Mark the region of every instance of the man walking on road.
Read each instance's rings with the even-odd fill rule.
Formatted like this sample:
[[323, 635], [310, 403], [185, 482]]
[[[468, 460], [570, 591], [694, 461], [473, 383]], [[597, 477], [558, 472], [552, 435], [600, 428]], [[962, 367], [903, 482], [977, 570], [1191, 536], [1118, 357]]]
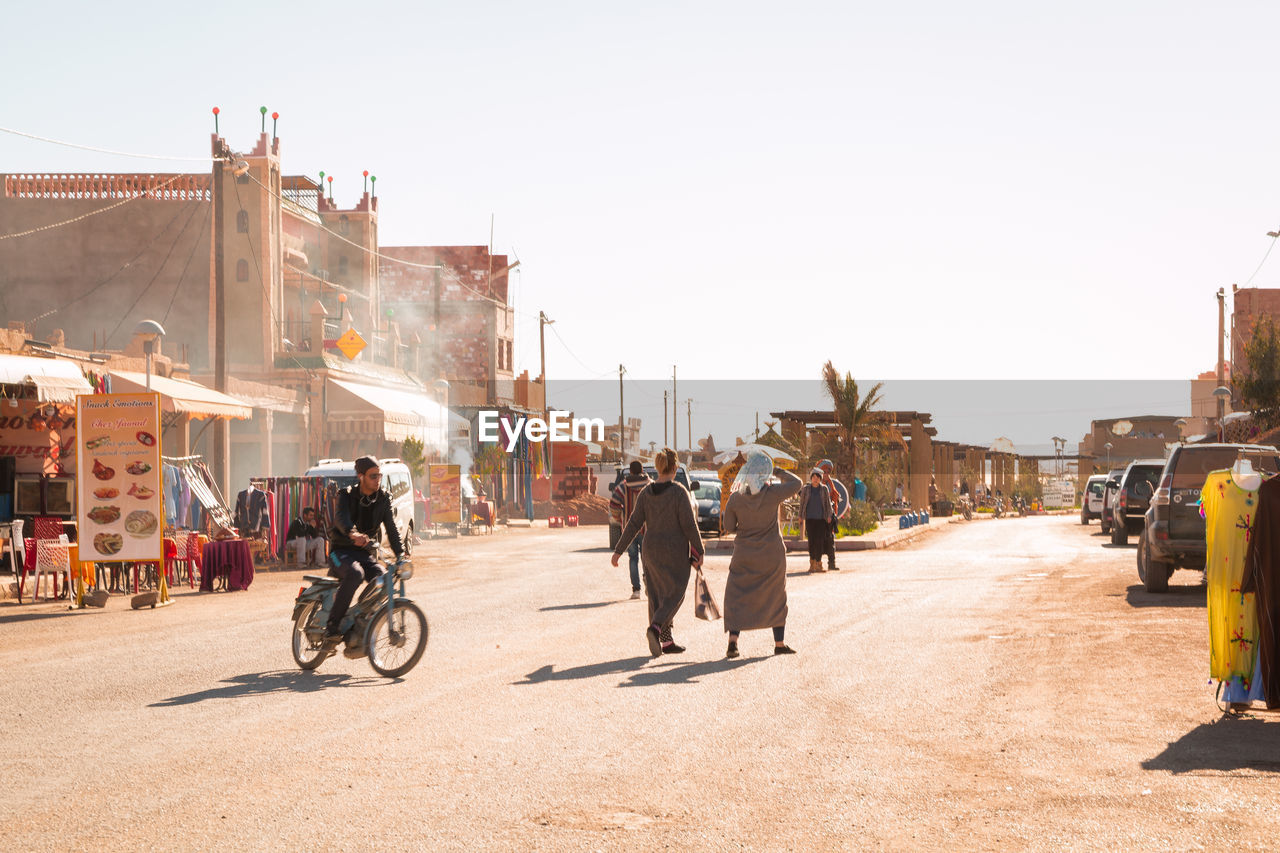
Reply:
[[[615, 488], [610, 501], [611, 514], [618, 525], [624, 529], [634, 509], [637, 497], [651, 481], [645, 473], [640, 461], [634, 460], [630, 464], [629, 471], [624, 480]], [[628, 547], [629, 566], [632, 589], [631, 600], [639, 600], [641, 591], [639, 565], [643, 538], [643, 530]]]

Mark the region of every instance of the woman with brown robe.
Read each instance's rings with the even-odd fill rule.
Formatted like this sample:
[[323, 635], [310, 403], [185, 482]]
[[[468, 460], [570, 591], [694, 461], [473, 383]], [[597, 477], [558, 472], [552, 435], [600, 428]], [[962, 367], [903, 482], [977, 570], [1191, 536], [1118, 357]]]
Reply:
[[[779, 529], [778, 514], [780, 504], [800, 490], [802, 483], [794, 474], [780, 469], [775, 472], [771, 461], [765, 454], [752, 452], [746, 459], [722, 516], [723, 531], [736, 533], [724, 598], [724, 625], [729, 634], [727, 658], [739, 657], [738, 638], [742, 630], [772, 628], [775, 642], [774, 654], [793, 654], [794, 650], [783, 642], [788, 611], [786, 589], [786, 549]], [[769, 484], [768, 480], [776, 472], [781, 484]]]
[[643, 530], [641, 553], [645, 590], [648, 600], [649, 623], [645, 634], [652, 657], [684, 652], [685, 648], [676, 644], [671, 633], [674, 616], [681, 606], [689, 583], [691, 567], [702, 565], [703, 546], [689, 492], [683, 485], [674, 481], [677, 470], [677, 457], [674, 450], [665, 447], [655, 458], [657, 481], [646, 487], [636, 499], [634, 507], [617, 543], [611, 562], [615, 569], [633, 539]]

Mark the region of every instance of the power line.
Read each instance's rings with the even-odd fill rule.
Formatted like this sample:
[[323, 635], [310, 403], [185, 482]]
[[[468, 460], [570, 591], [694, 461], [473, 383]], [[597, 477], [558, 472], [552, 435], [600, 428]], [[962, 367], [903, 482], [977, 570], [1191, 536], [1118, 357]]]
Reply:
[[602, 377], [608, 375], [612, 375], [615, 371], [608, 371], [598, 372], [593, 368], [584, 363], [568, 346], [564, 340], [559, 334], [555, 327], [551, 326], [552, 332], [564, 348], [567, 353], [585, 369], [598, 377]]
[[172, 254], [194, 218], [200, 202], [196, 201], [190, 207], [190, 214], [174, 239], [147, 285], [142, 289], [129, 307], [124, 313], [116, 326], [106, 337], [103, 342], [104, 350], [109, 341], [119, 330], [130, 314], [158, 279]]
[[[265, 280], [262, 274], [253, 243], [251, 234], [246, 231], [245, 236], [264, 297], [274, 327], [283, 335], [283, 331], [272, 302], [271, 295], [267, 288]], [[244, 209], [238, 187], [238, 182], [233, 178], [231, 182], [235, 191], [237, 204], [239, 211], [247, 213]], [[289, 352], [289, 358], [310, 377], [313, 377], [312, 371], [308, 368], [293, 354]], [[270, 342], [266, 342], [269, 347]]]
[[[4, 235], [0, 235], [0, 240], [22, 237], [75, 223], [122, 206], [145, 196], [146, 192], [120, 201], [103, 208], [89, 212], [67, 220], [42, 226], [19, 232]], [[176, 175], [155, 188], [157, 191], [178, 179], [182, 175]]]
[[[187, 157], [141, 154], [81, 144], [37, 135], [11, 128], [0, 126], [0, 131], [52, 144], [95, 152], [141, 159], [193, 162], [213, 162], [214, 157]], [[367, 248], [320, 224], [319, 228], [334, 237], [376, 258], [410, 267], [444, 271], [454, 283], [482, 298], [491, 299], [495, 298], [471, 287], [443, 264], [421, 264], [389, 256]], [[0, 235], [0, 240], [19, 237], [77, 222], [89, 217], [115, 208], [134, 200], [135, 196], [99, 210], [72, 219], [23, 232], [7, 235]], [[249, 178], [274, 197], [283, 201], [283, 197], [259, 181], [251, 173], [247, 173]], [[530, 317], [537, 316], [518, 311], [512, 306], [507, 306], [515, 312]], [[161, 185], [167, 185], [178, 178], [178, 175]]]
[[1280, 231], [1268, 232], [1268, 236], [1272, 237], [1272, 242], [1264, 254], [1258, 265], [1245, 283], [1245, 287], [1249, 286], [1263, 266], [1274, 248], [1279, 237], [1280, 239]]
[[[325, 226], [321, 223], [316, 223], [317, 227], [329, 235], [375, 258], [407, 267], [441, 271], [450, 280], [469, 292], [488, 300], [495, 301], [499, 300], [470, 286], [459, 276], [445, 264], [425, 264], [413, 262], [387, 255], [366, 247]], [[257, 179], [250, 171], [245, 174], [256, 184], [276, 199], [284, 201], [284, 197]], [[522, 311], [504, 302], [504, 307], [509, 308], [514, 313], [537, 320], [537, 315]]]
[[182, 212], [181, 207], [164, 227], [145, 243], [137, 253], [104, 279], [94, 285], [80, 295], [61, 305], [29, 321], [33, 324], [39, 320], [65, 309], [86, 298], [112, 281], [122, 272], [138, 260], [151, 246], [157, 240], [161, 234], [165, 233]]
[[0, 131], [14, 135], [62, 146], [102, 153], [139, 159], [196, 162], [211, 162], [213, 157], [188, 157], [157, 155], [140, 154], [96, 147], [46, 137], [6, 127], [0, 127]]
[[[192, 241], [192, 248], [185, 263], [182, 271], [178, 278], [166, 309], [161, 321], [162, 326], [167, 320], [182, 284], [184, 280], [191, 262], [197, 250], [201, 245], [200, 241], [197, 239]], [[200, 228], [203, 230], [205, 226], [209, 221], [212, 211], [212, 206], [205, 207], [205, 216], [202, 221]]]

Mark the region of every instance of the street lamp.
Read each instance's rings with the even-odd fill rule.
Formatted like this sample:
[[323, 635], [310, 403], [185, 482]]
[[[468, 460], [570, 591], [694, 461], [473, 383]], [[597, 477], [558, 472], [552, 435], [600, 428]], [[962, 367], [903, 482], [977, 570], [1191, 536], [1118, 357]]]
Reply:
[[1106, 453], [1106, 466], [1109, 473], [1110, 470], [1110, 453], [1114, 445], [1110, 442], [1106, 442], [1104, 446]]
[[1218, 441], [1223, 443], [1225, 434], [1224, 428], [1225, 406], [1226, 402], [1232, 395], [1232, 390], [1227, 386], [1223, 385], [1214, 389], [1212, 393], [1216, 400]]
[[143, 335], [143, 347], [145, 358], [146, 392], [151, 392], [152, 359], [156, 344], [160, 338], [166, 334], [164, 329], [157, 321], [147, 319], [140, 322], [134, 329], [134, 334]]
[[1178, 427], [1178, 436], [1179, 444], [1184, 443], [1184, 429], [1187, 424], [1186, 418], [1179, 418], [1174, 421], [1174, 425]]
[[1060, 480], [1062, 477], [1062, 460], [1061, 455], [1067, 441], [1065, 438], [1055, 436], [1051, 439], [1055, 446], [1056, 466], [1056, 474]]

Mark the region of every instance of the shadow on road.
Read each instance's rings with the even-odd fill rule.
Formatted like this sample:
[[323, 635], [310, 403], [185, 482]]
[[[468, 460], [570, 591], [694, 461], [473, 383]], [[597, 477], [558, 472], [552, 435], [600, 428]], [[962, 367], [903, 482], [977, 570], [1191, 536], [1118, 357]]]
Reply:
[[682, 684], [698, 682], [700, 676], [728, 671], [773, 657], [774, 656], [731, 659], [724, 659], [685, 664], [669, 664], [661, 668], [647, 668], [634, 674], [627, 680], [620, 683], [618, 687], [632, 687], [651, 686], [661, 684]]
[[1137, 584], [1127, 588], [1126, 599], [1129, 605], [1136, 608], [1149, 607], [1207, 607], [1206, 588], [1202, 585], [1171, 585], [1165, 593], [1148, 593], [1143, 585]]
[[367, 687], [393, 683], [400, 679], [386, 679], [374, 677], [356, 677], [346, 674], [320, 674], [313, 672], [287, 670], [239, 675], [223, 680], [223, 686], [170, 698], [152, 704], [147, 707], [169, 707], [192, 704], [210, 699], [227, 699], [276, 693], [306, 693], [341, 687]]
[[[65, 605], [56, 611], [4, 613], [0, 610], [0, 625], [67, 616], [79, 611], [71, 611]], [[15, 601], [12, 607], [30, 607], [30, 603], [18, 606]], [[5, 604], [6, 609], [10, 606]]]
[[584, 665], [556, 671], [553, 665], [546, 665], [526, 675], [524, 680], [511, 683], [515, 685], [523, 685], [562, 680], [573, 680], [620, 673], [637, 669], [652, 658], [646, 656], [638, 656], [617, 660]]
[[574, 610], [592, 609], [609, 606], [615, 604], [620, 603], [621, 600], [573, 604], [556, 605], [539, 608], [539, 612]]
[[575, 549], [570, 553], [612, 553], [614, 549], [607, 547], [593, 547], [591, 548], [585, 548]]
[[1177, 774], [1208, 770], [1226, 772], [1243, 769], [1249, 769], [1275, 773], [1280, 772], [1280, 724], [1251, 717], [1224, 716], [1216, 722], [1200, 725], [1183, 736], [1154, 758], [1141, 762], [1145, 770], [1164, 770]]

